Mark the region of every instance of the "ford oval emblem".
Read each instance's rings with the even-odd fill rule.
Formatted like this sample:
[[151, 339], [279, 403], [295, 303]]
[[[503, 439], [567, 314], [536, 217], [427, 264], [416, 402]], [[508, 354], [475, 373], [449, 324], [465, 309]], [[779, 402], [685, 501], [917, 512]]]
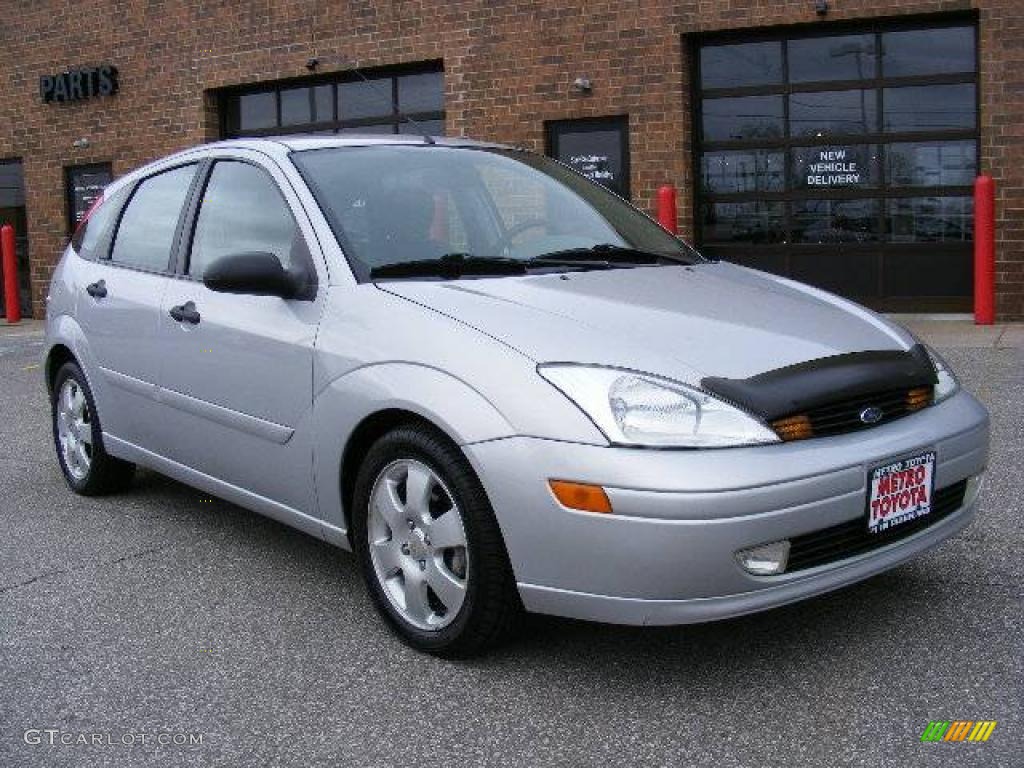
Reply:
[[882, 409], [877, 407], [872, 406], [866, 408], [860, 412], [859, 417], [862, 422], [867, 425], [874, 424], [881, 420], [883, 413]]

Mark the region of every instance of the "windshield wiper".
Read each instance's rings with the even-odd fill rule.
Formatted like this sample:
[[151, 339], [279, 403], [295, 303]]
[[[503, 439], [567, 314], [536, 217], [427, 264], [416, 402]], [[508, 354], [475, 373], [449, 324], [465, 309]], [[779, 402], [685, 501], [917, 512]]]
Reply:
[[690, 265], [692, 262], [682, 257], [659, 252], [653, 252], [626, 246], [605, 243], [592, 246], [559, 250], [541, 254], [530, 259], [529, 263], [534, 265], [583, 264], [603, 265], [607, 268], [622, 265], [632, 265], [643, 266], [667, 262]]
[[467, 275], [513, 275], [526, 274], [529, 263], [517, 259], [501, 257], [481, 256], [465, 253], [448, 253], [436, 259], [414, 260], [381, 265], [370, 269], [371, 280], [382, 277], [440, 277], [452, 279]]

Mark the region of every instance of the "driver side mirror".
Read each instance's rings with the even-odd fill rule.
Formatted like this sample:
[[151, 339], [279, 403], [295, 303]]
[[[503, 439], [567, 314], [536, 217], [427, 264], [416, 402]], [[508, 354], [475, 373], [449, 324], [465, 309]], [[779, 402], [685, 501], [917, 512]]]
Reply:
[[203, 277], [203, 284], [212, 291], [240, 294], [277, 296], [283, 299], [297, 299], [310, 298], [311, 286], [307, 274], [293, 274], [285, 270], [277, 256], [268, 252], [246, 252], [220, 258], [207, 268]]

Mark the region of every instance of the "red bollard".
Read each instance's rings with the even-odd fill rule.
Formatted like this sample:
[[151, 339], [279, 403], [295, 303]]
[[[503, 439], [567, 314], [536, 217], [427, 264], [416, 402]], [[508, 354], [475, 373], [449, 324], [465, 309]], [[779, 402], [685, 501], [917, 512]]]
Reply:
[[663, 185], [657, 191], [657, 219], [660, 225], [667, 231], [674, 235], [678, 234], [676, 195], [676, 190], [674, 186], [668, 185]]
[[974, 189], [974, 213], [975, 219], [974, 242], [974, 305], [975, 323], [979, 325], [992, 325], [995, 319], [995, 183], [992, 177], [987, 175], [981, 175], [976, 178]]
[[17, 271], [17, 263], [14, 232], [14, 227], [8, 224], [0, 228], [0, 251], [2, 251], [2, 262], [6, 319], [8, 324], [18, 323], [21, 319], [20, 304]]

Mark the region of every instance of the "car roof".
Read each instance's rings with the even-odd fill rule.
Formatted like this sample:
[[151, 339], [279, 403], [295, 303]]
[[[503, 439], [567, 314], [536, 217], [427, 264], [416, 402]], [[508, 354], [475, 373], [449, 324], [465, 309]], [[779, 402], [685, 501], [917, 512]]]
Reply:
[[294, 134], [253, 138], [232, 139], [203, 145], [204, 148], [221, 147], [233, 147], [256, 149], [267, 149], [267, 144], [273, 144], [291, 151], [340, 147], [361, 146], [432, 145], [452, 147], [498, 148], [511, 149], [508, 145], [471, 139], [466, 137], [447, 137], [418, 135], [414, 133], [393, 135], [367, 134], [324, 135], [304, 134]]
[[294, 151], [341, 147], [404, 146], [427, 146], [504, 149], [520, 149], [512, 146], [460, 137], [436, 137], [412, 134], [385, 135], [375, 134], [316, 135], [310, 134], [288, 135], [231, 139], [196, 145], [157, 159], [122, 176], [107, 187], [108, 191], [114, 191], [156, 170], [177, 162], [203, 159], [208, 151], [220, 148], [252, 150], [280, 158]]

